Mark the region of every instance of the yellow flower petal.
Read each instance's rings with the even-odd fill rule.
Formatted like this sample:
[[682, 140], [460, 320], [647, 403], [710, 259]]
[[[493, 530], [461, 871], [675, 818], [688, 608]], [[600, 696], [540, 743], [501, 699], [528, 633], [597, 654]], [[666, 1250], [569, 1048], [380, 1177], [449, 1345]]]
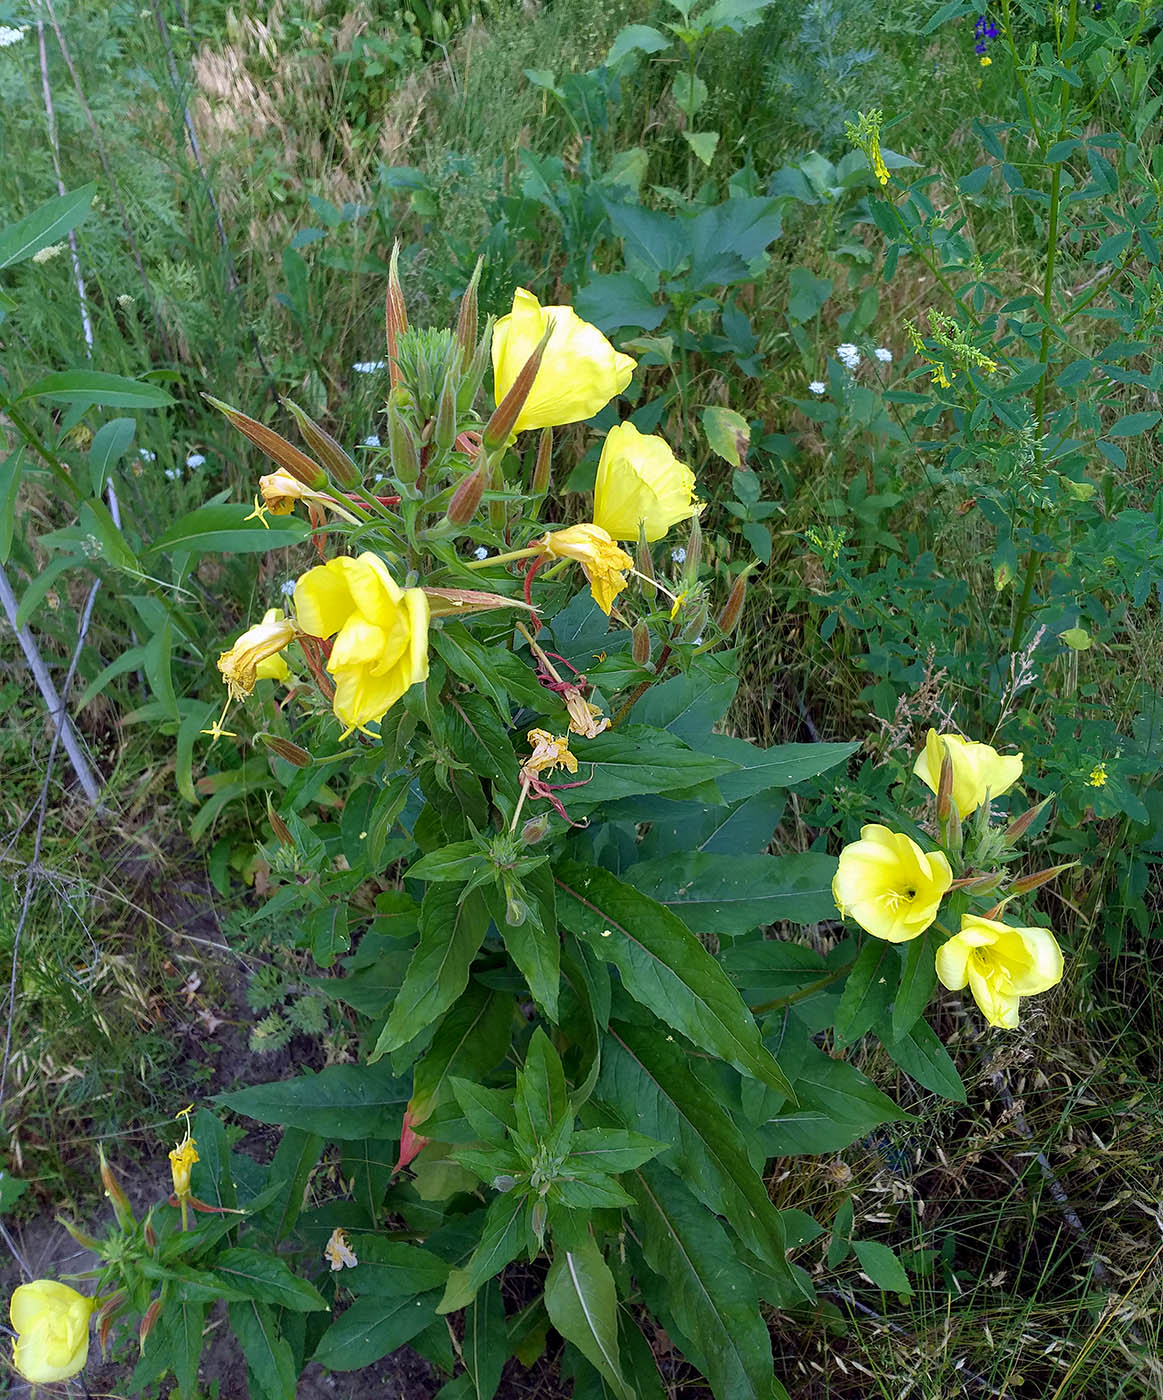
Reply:
[[927, 854], [908, 837], [875, 823], [863, 827], [860, 840], [843, 847], [832, 887], [834, 900], [843, 915], [851, 917], [872, 935], [890, 942], [904, 942], [916, 937], [934, 922], [942, 897], [952, 884], [952, 872], [943, 852]]
[[1048, 990], [1062, 979], [1064, 966], [1061, 950], [1051, 930], [1036, 927], [1017, 928], [978, 915], [963, 915], [960, 932], [945, 943], [936, 955], [936, 971], [942, 984], [952, 990], [960, 990], [968, 983], [974, 999], [990, 1024], [1010, 1030], [1019, 1024], [1019, 998]]
[[667, 443], [659, 436], [641, 434], [633, 424], [626, 421], [610, 430], [604, 443], [595, 481], [594, 522], [616, 540], [637, 541], [641, 523], [648, 543], [663, 537], [673, 525], [690, 518], [702, 508], [694, 499], [695, 476], [688, 466], [677, 460]]
[[963, 819], [976, 810], [988, 797], [993, 800], [1007, 792], [1022, 775], [1023, 755], [1001, 755], [989, 745], [965, 740], [957, 734], [940, 734], [933, 728], [927, 733], [925, 748], [915, 761], [914, 772], [935, 794], [938, 790], [943, 755], [947, 750], [953, 765], [953, 782], [952, 801]]
[[66, 1285], [50, 1280], [36, 1280], [15, 1289], [10, 1302], [10, 1321], [18, 1335], [13, 1351], [13, 1365], [23, 1378], [35, 1384], [48, 1384], [67, 1379], [81, 1371], [87, 1358], [89, 1342], [89, 1323], [94, 1301]]

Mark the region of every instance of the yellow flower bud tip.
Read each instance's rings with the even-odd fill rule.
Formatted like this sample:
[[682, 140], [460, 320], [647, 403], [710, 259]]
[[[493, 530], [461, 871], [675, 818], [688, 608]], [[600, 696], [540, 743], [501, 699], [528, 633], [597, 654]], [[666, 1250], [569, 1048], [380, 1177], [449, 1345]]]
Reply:
[[606, 436], [595, 479], [594, 522], [616, 540], [636, 540], [642, 530], [648, 543], [660, 539], [676, 524], [691, 518], [704, 507], [694, 499], [695, 477], [690, 468], [676, 458], [667, 443], [658, 435], [643, 435], [632, 423], [626, 422], [613, 427]]
[[355, 1267], [359, 1262], [354, 1250], [350, 1247], [342, 1227], [335, 1227], [324, 1248], [324, 1256], [329, 1263], [332, 1271], [338, 1271], [345, 1267]]
[[592, 594], [602, 611], [608, 615], [617, 596], [627, 585], [626, 575], [633, 571], [633, 558], [615, 543], [604, 529], [592, 523], [585, 523], [548, 533], [537, 542], [543, 553], [554, 559], [571, 559], [581, 563], [591, 587]]
[[368, 551], [355, 558], [341, 556], [308, 571], [296, 583], [294, 599], [299, 626], [310, 636], [335, 639], [326, 666], [336, 684], [333, 709], [348, 733], [379, 721], [412, 685], [428, 678], [428, 629], [430, 614], [428, 599], [422, 588], [401, 589], [380, 557]]
[[230, 700], [240, 700], [251, 694], [261, 674], [283, 680], [290, 674], [285, 664], [280, 667], [268, 665], [260, 674], [260, 665], [275, 657], [296, 635], [296, 626], [278, 609], [270, 609], [265, 613], [261, 622], [246, 630], [228, 650], [220, 654], [217, 665], [227, 686]]
[[686, 599], [689, 591], [685, 590], [674, 596], [672, 606], [669, 613], [669, 619], [673, 621]]
[[521, 778], [536, 776], [543, 772], [552, 772], [560, 767], [572, 774], [578, 771], [578, 759], [570, 752], [568, 736], [557, 738], [547, 731], [533, 728], [526, 736], [532, 751], [521, 767]]
[[935, 794], [939, 792], [942, 763], [947, 754], [953, 767], [952, 801], [962, 820], [974, 812], [987, 798], [994, 799], [1008, 791], [1021, 777], [1023, 755], [1001, 755], [989, 745], [966, 740], [955, 734], [938, 734], [934, 728], [927, 733], [925, 748], [916, 759], [913, 771]]
[[943, 852], [926, 853], [910, 838], [875, 823], [862, 828], [860, 840], [843, 847], [832, 886], [833, 898], [842, 915], [851, 917], [871, 935], [895, 943], [911, 940], [934, 923], [941, 900], [952, 884], [952, 871]]
[[628, 386], [636, 363], [631, 357], [618, 353], [598, 328], [580, 319], [570, 306], [541, 306], [533, 294], [519, 287], [515, 292], [511, 313], [496, 322], [491, 345], [496, 404], [500, 405], [550, 325], [553, 329], [532, 387], [511, 430], [514, 434], [529, 429], [559, 426], [589, 419]]
[[196, 1141], [191, 1135], [187, 1121], [186, 1135], [176, 1147], [170, 1151], [169, 1156], [174, 1192], [180, 1202], [189, 1200], [190, 1195], [190, 1181], [192, 1166], [200, 1160], [196, 1147]]
[[17, 1287], [12, 1296], [9, 1311], [11, 1325], [17, 1335], [12, 1358], [15, 1369], [26, 1380], [34, 1384], [50, 1384], [75, 1376], [85, 1366], [89, 1344], [89, 1324], [95, 1301], [66, 1285], [52, 1280], [37, 1280]]
[[942, 985], [953, 991], [969, 986], [975, 1001], [991, 1025], [1012, 1030], [1019, 1025], [1019, 998], [1044, 992], [1062, 980], [1064, 965], [1061, 950], [1051, 930], [1040, 928], [1015, 928], [985, 917], [967, 914], [962, 917], [960, 932], [943, 944], [936, 954], [936, 970]]

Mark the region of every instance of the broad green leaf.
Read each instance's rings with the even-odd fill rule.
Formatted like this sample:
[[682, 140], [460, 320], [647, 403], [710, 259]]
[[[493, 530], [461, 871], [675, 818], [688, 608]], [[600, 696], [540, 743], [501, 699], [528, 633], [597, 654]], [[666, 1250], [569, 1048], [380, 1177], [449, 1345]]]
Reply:
[[788, 313], [790, 319], [802, 324], [812, 319], [820, 310], [830, 297], [833, 287], [832, 279], [816, 277], [808, 268], [791, 267], [789, 274], [789, 290]]
[[81, 528], [100, 545], [102, 556], [108, 563], [135, 574], [141, 573], [138, 561], [116, 525], [108, 508], [102, 500], [95, 498], [82, 503], [80, 515]]
[[[399, 1150], [399, 1144], [393, 1139], [366, 1138], [342, 1143], [341, 1167], [343, 1180], [350, 1183], [351, 1195], [365, 1213], [366, 1220], [374, 1223], [378, 1222]], [[345, 1285], [350, 1287], [349, 1274], [345, 1278]]]
[[228, 554], [262, 552], [299, 543], [308, 537], [310, 530], [308, 522], [291, 515], [271, 517], [265, 527], [256, 520], [246, 521], [250, 510], [245, 505], [225, 503], [200, 507], [175, 521], [143, 552], [144, 556], [165, 552], [183, 552], [195, 555], [220, 552]]
[[1161, 415], [1158, 411], [1147, 411], [1128, 414], [1121, 417], [1111, 426], [1106, 435], [1112, 438], [1125, 438], [1139, 435], [1154, 427], [1159, 422]]
[[465, 1313], [464, 1332], [461, 1349], [471, 1387], [467, 1393], [477, 1400], [492, 1400], [498, 1389], [504, 1364], [510, 1353], [505, 1311], [499, 1280], [488, 1281]]
[[709, 735], [713, 725], [725, 718], [738, 689], [739, 677], [734, 653], [730, 653], [731, 660], [724, 662], [712, 657], [697, 668], [650, 687], [634, 708], [635, 724], [651, 726], [660, 731], [664, 730], [691, 745], [699, 745]]
[[266, 1123], [299, 1128], [331, 1140], [346, 1140], [367, 1137], [398, 1137], [409, 1096], [408, 1081], [395, 1079], [385, 1065], [332, 1065], [315, 1074], [259, 1085], [216, 1096], [216, 1102], [236, 1113]]
[[626, 1122], [652, 1138], [671, 1144], [663, 1161], [680, 1174], [707, 1208], [727, 1219], [742, 1240], [762, 1259], [783, 1275], [788, 1275], [782, 1224], [761, 1177], [750, 1161], [744, 1137], [734, 1120], [706, 1085], [689, 1068], [685, 1050], [655, 1029], [615, 1022], [605, 1040], [596, 1094]]
[[765, 852], [782, 817], [786, 800], [781, 790], [756, 794], [729, 807], [709, 807], [699, 803], [671, 803], [661, 810], [638, 846], [641, 861], [646, 861], [665, 855], [689, 851], [739, 855], [761, 854]]
[[606, 332], [629, 327], [649, 332], [658, 328], [666, 318], [666, 307], [655, 301], [653, 291], [637, 277], [627, 271], [596, 276], [576, 292], [572, 303], [578, 314]]
[[717, 963], [677, 916], [606, 872], [569, 863], [558, 871], [558, 918], [598, 957], [617, 966], [627, 992], [700, 1047], [720, 1056], [740, 1070], [790, 1095], [789, 1081], [760, 1039], [758, 1028], [734, 986]]
[[466, 882], [487, 864], [487, 858], [478, 841], [469, 840], [449, 844], [421, 857], [410, 866], [406, 872], [407, 877], [432, 882]]
[[737, 34], [759, 23], [765, 11], [775, 0], [716, 0], [713, 4], [698, 17], [700, 25], [717, 29], [728, 29]]
[[602, 802], [639, 794], [679, 791], [732, 772], [735, 766], [729, 758], [718, 758], [694, 751], [679, 739], [663, 730], [636, 724], [617, 730], [608, 730], [585, 743], [584, 748], [577, 751], [579, 770], [575, 780], [583, 782], [583, 786], [570, 789], [562, 795], [569, 812], [591, 808]]
[[203, 1349], [203, 1333], [208, 1303], [187, 1298], [180, 1284], [176, 1296], [169, 1300], [157, 1323], [168, 1331], [169, 1353], [180, 1400], [191, 1400], [198, 1392], [198, 1368]]
[[321, 1136], [294, 1128], [286, 1128], [269, 1169], [268, 1178], [270, 1184], [280, 1184], [279, 1195], [264, 1210], [259, 1218], [277, 1242], [283, 1239], [291, 1232], [302, 1207], [304, 1191], [309, 1177], [323, 1151], [324, 1141]]
[[62, 239], [87, 216], [96, 190], [96, 183], [89, 183], [79, 189], [51, 198], [14, 223], [0, 230], [0, 270], [27, 259], [40, 250]]
[[605, 1173], [616, 1174], [631, 1170], [667, 1150], [670, 1144], [654, 1140], [640, 1133], [622, 1129], [595, 1128], [576, 1131], [571, 1137], [569, 1159], [572, 1164], [586, 1168], [593, 1168]]
[[673, 41], [653, 27], [642, 24], [631, 24], [623, 27], [617, 34], [605, 60], [605, 66], [612, 69], [627, 55], [634, 52], [656, 53], [668, 48]]
[[689, 223], [688, 242], [691, 258], [688, 282], [692, 288], [702, 289], [724, 285], [746, 276], [768, 247], [781, 234], [783, 201], [777, 198], [749, 197], [740, 196], [703, 210]]
[[292, 1273], [282, 1259], [268, 1252], [242, 1247], [227, 1250], [214, 1259], [214, 1270], [228, 1286], [245, 1293], [258, 1302], [274, 1304], [292, 1311], [307, 1312], [326, 1308], [326, 1302], [311, 1284]]
[[699, 1203], [677, 1176], [657, 1164], [647, 1164], [628, 1181], [636, 1200], [634, 1223], [646, 1261], [655, 1276], [642, 1278], [644, 1293], [669, 1330], [676, 1332], [691, 1359], [705, 1375], [717, 1400], [772, 1400], [773, 1367], [770, 1337], [759, 1309], [754, 1283], [718, 1220]]
[[919, 1019], [905, 1035], [885, 1044], [885, 1049], [897, 1065], [924, 1087], [955, 1102], [966, 1103], [966, 1091], [953, 1061], [936, 1035], [925, 1021]]
[[723, 735], [712, 735], [702, 745], [714, 754], [735, 763], [735, 769], [717, 780], [717, 785], [726, 801], [733, 802], [774, 787], [787, 788], [843, 763], [861, 746], [857, 743], [782, 744], [764, 750], [743, 740]]
[[886, 1021], [889, 1006], [896, 989], [899, 972], [899, 961], [893, 945], [880, 939], [870, 938], [861, 950], [849, 975], [836, 1013], [835, 1026], [839, 1042], [852, 1044], [876, 1024]]
[[100, 404], [106, 407], [150, 409], [170, 406], [175, 402], [168, 393], [153, 384], [99, 371], [83, 370], [70, 370], [53, 373], [43, 377], [24, 389], [18, 397], [18, 402], [43, 397], [55, 402], [83, 405]]
[[424, 1056], [414, 1067], [411, 1103], [413, 1127], [419, 1126], [443, 1100], [452, 1096], [451, 1079], [475, 1073], [484, 1076], [504, 1057], [509, 1048], [514, 1002], [511, 995], [470, 983], [469, 988], [443, 1020]]
[[401, 1296], [410, 1297], [443, 1286], [449, 1273], [449, 1264], [430, 1250], [412, 1244], [391, 1240], [372, 1234], [360, 1234], [353, 1231], [348, 1234], [349, 1243], [358, 1260], [357, 1265], [343, 1269], [342, 1282], [345, 1288], [358, 1295], [373, 1295], [380, 1298]]
[[206, 1203], [219, 1207], [236, 1208], [238, 1203], [237, 1193], [230, 1172], [230, 1148], [221, 1119], [206, 1109], [200, 1109], [192, 1120], [193, 1135], [197, 1143], [199, 1158], [192, 1171], [191, 1183], [193, 1194]]
[[397, 1350], [433, 1321], [438, 1292], [433, 1291], [419, 1295], [386, 1297], [370, 1295], [360, 1297], [334, 1320], [320, 1339], [311, 1359], [333, 1371], [353, 1371], [372, 1364]]
[[600, 1372], [618, 1400], [635, 1400], [635, 1393], [622, 1376], [618, 1344], [618, 1300], [613, 1276], [593, 1239], [586, 1237], [577, 1241], [575, 1248], [556, 1250], [545, 1284], [545, 1304], [550, 1320], [559, 1333], [576, 1347]]
[[297, 1388], [296, 1368], [290, 1343], [280, 1333], [273, 1308], [260, 1303], [246, 1302], [228, 1304], [229, 1321], [246, 1358], [251, 1400], [295, 1400]]
[[537, 1026], [528, 1045], [524, 1064], [519, 1074], [514, 1104], [518, 1132], [530, 1141], [544, 1141], [561, 1125], [562, 1121], [571, 1112], [566, 1089], [566, 1083], [560, 1057], [542, 1028]]
[[506, 1143], [509, 1134], [515, 1127], [512, 1090], [489, 1089], [462, 1078], [453, 1077], [450, 1082], [458, 1104], [473, 1129], [483, 1141], [494, 1144]]
[[716, 131], [691, 131], [684, 128], [682, 135], [700, 162], [706, 166], [710, 166], [720, 139], [720, 133]]
[[762, 1124], [761, 1135], [770, 1155], [815, 1155], [837, 1151], [884, 1122], [910, 1121], [909, 1115], [903, 1112], [851, 1064], [831, 1057], [810, 1044], [806, 1049], [806, 1060], [795, 1077], [798, 1106], [785, 1108]]
[[701, 418], [704, 432], [709, 446], [716, 454], [734, 468], [741, 468], [746, 458], [750, 441], [750, 427], [743, 415], [731, 409], [719, 406], [712, 406], [702, 410]]
[[668, 855], [630, 867], [625, 876], [635, 887], [677, 914], [692, 930], [733, 935], [782, 921], [811, 925], [836, 915], [830, 885], [836, 869], [836, 859], [823, 853], [799, 853], [787, 855], [733, 855], [691, 852]]
[[496, 1197], [488, 1208], [480, 1241], [466, 1265], [452, 1271], [437, 1310], [438, 1314], [446, 1314], [467, 1306], [473, 1300], [479, 1288], [522, 1252], [528, 1239], [530, 1212], [528, 1197], [515, 1191]]
[[410, 1041], [453, 1004], [467, 986], [470, 968], [487, 930], [490, 918], [480, 889], [465, 892], [461, 886], [440, 883], [428, 887], [420, 910], [420, 939], [399, 994], [370, 1059], [374, 1061]]
[[681, 69], [676, 75], [672, 83], [672, 96], [676, 104], [690, 121], [707, 100], [708, 90], [706, 83], [696, 75]]
[[892, 1250], [883, 1244], [873, 1241], [852, 1240], [852, 1245], [860, 1264], [861, 1269], [875, 1285], [883, 1290], [911, 1296], [914, 1291], [903, 1267]]

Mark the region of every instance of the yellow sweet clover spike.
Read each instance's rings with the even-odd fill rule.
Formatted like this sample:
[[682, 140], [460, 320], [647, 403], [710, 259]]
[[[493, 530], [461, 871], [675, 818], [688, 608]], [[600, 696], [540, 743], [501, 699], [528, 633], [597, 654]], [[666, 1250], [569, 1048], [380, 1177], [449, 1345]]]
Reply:
[[675, 457], [668, 444], [659, 435], [644, 435], [628, 421], [612, 428], [606, 436], [597, 470], [594, 497], [594, 523], [616, 540], [638, 540], [640, 524], [648, 543], [662, 538], [675, 525], [690, 518], [703, 508], [694, 498], [695, 478], [690, 468]]
[[1106, 785], [1108, 778], [1108, 774], [1105, 764], [1100, 762], [1091, 771], [1086, 784], [1095, 788], [1100, 788]]
[[880, 143], [880, 130], [883, 118], [881, 109], [874, 109], [868, 112], [860, 112], [856, 123], [846, 122], [845, 127], [846, 134], [850, 142], [864, 153], [874, 176], [883, 187], [888, 183], [890, 175], [883, 158]]
[[933, 728], [927, 734], [925, 748], [917, 757], [913, 771], [935, 795], [938, 790], [942, 761], [947, 751], [953, 764], [953, 783], [952, 800], [961, 818], [966, 818], [988, 798], [995, 799], [1008, 791], [1022, 775], [1023, 755], [1001, 755], [989, 745], [966, 740], [955, 734], [940, 734]]
[[89, 1326], [94, 1300], [59, 1282], [42, 1279], [18, 1286], [10, 1299], [9, 1315], [12, 1327], [17, 1334], [12, 1359], [16, 1371], [26, 1380], [34, 1384], [49, 1384], [68, 1379], [82, 1370], [86, 1362], [89, 1345]]
[[412, 685], [428, 678], [428, 630], [430, 615], [428, 598], [421, 588], [402, 589], [394, 580], [386, 564], [374, 553], [366, 552], [355, 558], [342, 556], [307, 571], [295, 585], [294, 604], [300, 629], [310, 636], [335, 639], [326, 666], [337, 684], [332, 709], [345, 728], [345, 735], [379, 721]]
[[599, 607], [608, 615], [618, 594], [627, 586], [627, 574], [633, 571], [633, 558], [614, 542], [606, 530], [593, 523], [581, 523], [562, 530], [550, 532], [536, 542], [544, 554], [555, 559], [571, 559], [581, 564], [590, 584], [592, 594]]
[[975, 1001], [991, 1025], [1012, 1030], [1019, 1025], [1019, 998], [1046, 991], [1062, 980], [1064, 967], [1063, 956], [1052, 931], [1042, 928], [1017, 928], [980, 916], [967, 914], [962, 917], [961, 930], [936, 951], [936, 970], [941, 983], [950, 990], [960, 990], [968, 984]]
[[926, 853], [910, 838], [876, 823], [862, 827], [861, 839], [842, 848], [832, 890], [835, 903], [843, 916], [850, 916], [871, 935], [897, 944], [915, 938], [934, 922], [941, 900], [952, 884], [952, 871], [943, 852]]
[[551, 323], [553, 330], [531, 390], [513, 426], [513, 434], [528, 429], [560, 426], [589, 419], [628, 386], [637, 361], [617, 351], [596, 327], [582, 320], [569, 306], [541, 306], [533, 294], [522, 288], [515, 290], [512, 311], [495, 324], [491, 345], [495, 401], [499, 406]]

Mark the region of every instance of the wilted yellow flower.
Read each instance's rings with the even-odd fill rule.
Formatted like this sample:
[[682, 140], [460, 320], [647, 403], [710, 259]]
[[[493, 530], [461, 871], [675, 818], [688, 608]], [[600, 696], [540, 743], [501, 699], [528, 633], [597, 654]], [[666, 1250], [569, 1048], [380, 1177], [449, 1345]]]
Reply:
[[960, 990], [968, 984], [976, 1003], [991, 1025], [1011, 1029], [1019, 1025], [1019, 998], [1048, 990], [1063, 978], [1063, 957], [1052, 931], [1042, 928], [1017, 928], [969, 913], [962, 917], [961, 930], [936, 951], [936, 968], [939, 979], [949, 990]]
[[585, 700], [582, 690], [576, 686], [568, 685], [562, 692], [569, 718], [569, 728], [571, 732], [582, 737], [593, 738], [609, 727], [610, 719], [602, 714], [599, 706]]
[[695, 478], [690, 468], [676, 459], [668, 444], [658, 435], [643, 435], [629, 421], [611, 428], [605, 440], [597, 470], [594, 498], [594, 522], [616, 540], [638, 540], [640, 523], [649, 543], [662, 538], [673, 525], [692, 517], [702, 506], [694, 500]]
[[285, 469], [280, 468], [275, 472], [259, 477], [259, 489], [264, 505], [272, 514], [283, 515], [290, 513], [297, 501], [304, 500], [332, 504], [330, 497], [305, 485]]
[[933, 924], [942, 898], [952, 883], [952, 871], [943, 852], [926, 853], [910, 838], [876, 823], [862, 827], [860, 840], [843, 847], [832, 886], [833, 899], [843, 916], [850, 916], [871, 935], [895, 943], [911, 940]]
[[245, 631], [228, 650], [221, 654], [217, 664], [227, 686], [231, 700], [240, 700], [251, 694], [258, 678], [265, 677], [284, 680], [289, 676], [289, 669], [278, 653], [294, 639], [297, 629], [280, 609], [270, 609], [264, 615], [262, 621]]
[[47, 1384], [67, 1379], [77, 1374], [85, 1365], [89, 1344], [89, 1322], [95, 1301], [64, 1284], [50, 1280], [37, 1280], [17, 1287], [10, 1300], [10, 1322], [17, 1335], [13, 1352], [13, 1366], [22, 1377], [33, 1384]]
[[952, 800], [961, 818], [965, 818], [977, 809], [988, 797], [993, 800], [1008, 791], [1021, 775], [1023, 762], [1022, 754], [1006, 756], [1001, 755], [989, 745], [966, 740], [955, 734], [939, 735], [935, 729], [929, 729], [925, 747], [915, 761], [914, 772], [933, 792], [937, 794], [944, 753], [948, 752], [953, 765], [953, 781]]
[[527, 739], [533, 751], [521, 766], [521, 774], [534, 776], [542, 772], [552, 772], [560, 767], [572, 774], [578, 771], [578, 759], [570, 752], [568, 735], [558, 739], [546, 730], [534, 729], [527, 732]]
[[491, 346], [496, 401], [499, 405], [552, 322], [554, 328], [530, 393], [515, 422], [513, 431], [559, 426], [589, 419], [628, 386], [636, 363], [634, 359], [617, 351], [596, 327], [578, 317], [570, 306], [541, 306], [534, 295], [521, 287], [515, 290], [512, 311], [495, 324]]
[[427, 679], [429, 602], [422, 588], [401, 589], [381, 559], [369, 551], [354, 558], [342, 555], [308, 571], [296, 583], [294, 599], [299, 625], [306, 634], [322, 638], [335, 637], [327, 667], [337, 684], [332, 708], [349, 733], [381, 719], [413, 684]]
[[337, 1271], [345, 1267], [355, 1267], [359, 1262], [357, 1257], [349, 1245], [342, 1227], [336, 1227], [333, 1231], [326, 1244], [324, 1250], [325, 1257], [328, 1261], [332, 1271]]
[[537, 542], [544, 553], [555, 559], [571, 559], [581, 563], [591, 587], [592, 594], [599, 607], [608, 615], [617, 596], [626, 586], [626, 574], [633, 569], [633, 559], [613, 541], [606, 530], [592, 523], [585, 523], [548, 533]]

